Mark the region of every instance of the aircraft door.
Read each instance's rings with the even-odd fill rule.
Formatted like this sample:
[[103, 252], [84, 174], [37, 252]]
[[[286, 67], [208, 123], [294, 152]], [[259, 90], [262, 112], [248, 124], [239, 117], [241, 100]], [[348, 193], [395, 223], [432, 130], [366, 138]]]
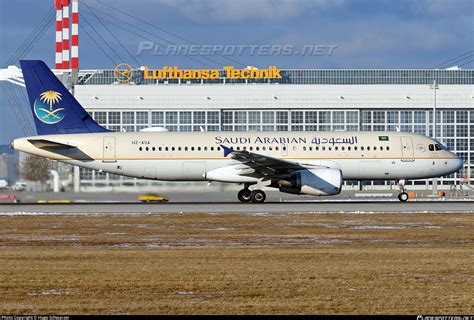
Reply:
[[413, 147], [412, 138], [407, 136], [402, 136], [401, 138], [402, 156], [401, 160], [404, 161], [414, 161], [414, 152]]
[[116, 162], [116, 141], [114, 137], [104, 137], [103, 140], [103, 162]]

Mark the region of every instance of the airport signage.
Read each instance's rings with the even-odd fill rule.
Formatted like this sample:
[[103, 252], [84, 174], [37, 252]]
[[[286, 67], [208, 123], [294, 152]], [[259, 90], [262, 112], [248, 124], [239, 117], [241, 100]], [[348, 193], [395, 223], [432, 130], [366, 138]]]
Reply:
[[[143, 69], [143, 79], [150, 79], [158, 80], [167, 79], [180, 79], [184, 80], [195, 79], [204, 79], [202, 80], [212, 79], [279, 79], [283, 78], [281, 69], [279, 69], [275, 66], [271, 66], [265, 69], [261, 69], [251, 66], [244, 69], [238, 69], [232, 66], [223, 66], [223, 70], [215, 69], [182, 69], [177, 66], [165, 66], [160, 69], [151, 69], [146, 65]], [[124, 83], [128, 82], [132, 79], [133, 69], [129, 64], [121, 63], [114, 68], [114, 75], [117, 81]]]
[[[220, 74], [218, 69], [181, 69], [176, 66], [165, 66], [160, 69], [150, 69], [146, 66], [144, 69], [144, 79], [221, 79]], [[225, 78], [232, 79], [262, 79], [266, 78], [269, 79], [282, 78], [281, 70], [276, 68], [276, 66], [271, 66], [266, 69], [259, 69], [252, 66], [244, 69], [238, 69], [232, 66], [225, 66], [223, 67]]]

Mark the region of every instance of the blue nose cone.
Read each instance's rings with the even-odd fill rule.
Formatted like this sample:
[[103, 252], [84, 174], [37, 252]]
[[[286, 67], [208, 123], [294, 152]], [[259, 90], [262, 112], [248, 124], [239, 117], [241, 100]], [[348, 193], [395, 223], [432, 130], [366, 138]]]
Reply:
[[464, 162], [460, 157], [457, 157], [456, 162], [456, 171], [458, 171], [463, 168]]

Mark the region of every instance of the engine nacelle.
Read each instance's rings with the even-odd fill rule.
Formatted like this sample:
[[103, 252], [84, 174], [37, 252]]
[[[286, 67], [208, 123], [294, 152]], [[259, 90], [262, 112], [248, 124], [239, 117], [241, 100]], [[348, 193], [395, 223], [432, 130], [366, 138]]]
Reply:
[[323, 168], [321, 169], [313, 169], [297, 171], [292, 173], [290, 178], [288, 179], [279, 180], [276, 182], [281, 192], [296, 194], [302, 194], [320, 196], [336, 195], [340, 193], [343, 181], [341, 169]]

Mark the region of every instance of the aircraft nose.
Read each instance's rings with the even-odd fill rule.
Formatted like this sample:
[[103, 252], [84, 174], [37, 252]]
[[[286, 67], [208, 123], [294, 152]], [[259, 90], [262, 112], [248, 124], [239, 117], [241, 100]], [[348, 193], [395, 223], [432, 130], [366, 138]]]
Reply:
[[455, 161], [456, 161], [456, 171], [458, 171], [463, 168], [464, 162], [458, 155]]

